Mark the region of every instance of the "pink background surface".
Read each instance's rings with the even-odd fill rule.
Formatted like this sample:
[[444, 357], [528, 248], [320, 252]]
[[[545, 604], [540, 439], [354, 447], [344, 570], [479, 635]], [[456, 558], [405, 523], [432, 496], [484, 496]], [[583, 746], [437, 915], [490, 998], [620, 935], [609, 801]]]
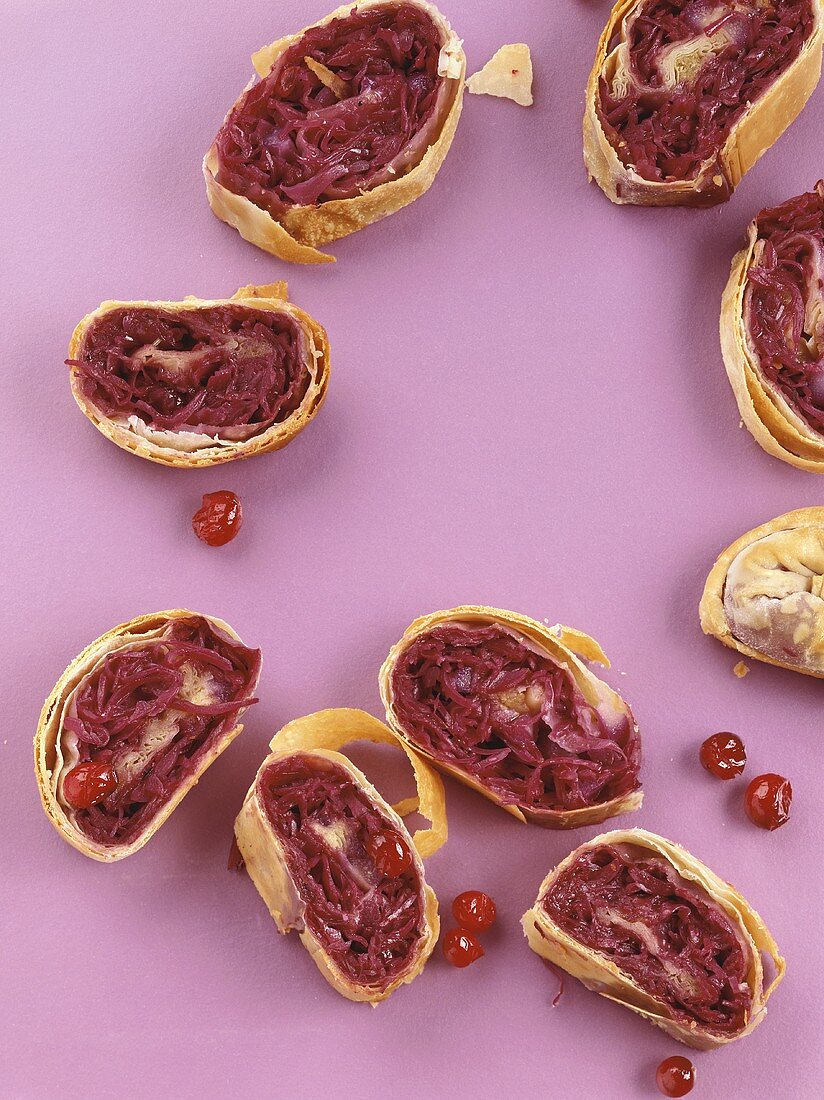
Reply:
[[[0, 50], [6, 136], [2, 166], [5, 474], [0, 833], [3, 855], [0, 1093], [9, 1098], [268, 1096], [319, 1097], [655, 1096], [654, 1066], [680, 1046], [572, 981], [554, 1010], [555, 980], [525, 945], [518, 923], [548, 868], [597, 829], [555, 834], [522, 826], [462, 787], [448, 783], [451, 841], [427, 865], [444, 910], [460, 889], [484, 887], [497, 899], [501, 918], [480, 964], [458, 973], [436, 953], [420, 978], [376, 1010], [343, 1001], [324, 982], [295, 937], [280, 938], [249, 880], [224, 870], [233, 819], [272, 733], [287, 720], [325, 706], [356, 705], [381, 714], [375, 677], [386, 651], [416, 614], [466, 601], [500, 605], [591, 631], [615, 661], [607, 678], [631, 700], [644, 735], [644, 809], [617, 824], [646, 826], [685, 844], [738, 886], [765, 916], [790, 964], [764, 1026], [740, 1045], [696, 1057], [699, 1097], [821, 1095], [821, 846], [820, 682], [756, 664], [743, 682], [732, 676], [735, 655], [700, 634], [696, 609], [703, 581], [716, 552], [746, 529], [792, 508], [821, 503], [821, 482], [765, 455], [743, 429], [722, 368], [716, 331], [720, 293], [746, 224], [759, 208], [811, 187], [821, 173], [824, 89], [725, 206], [704, 212], [616, 209], [584, 178], [579, 145], [584, 86], [607, 1], [443, 0], [475, 69], [504, 41], [527, 40], [537, 69], [534, 108], [469, 96], [452, 151], [431, 192], [409, 209], [334, 246], [339, 262], [324, 269], [290, 267], [252, 248], [208, 212], [199, 163], [227, 107], [248, 79], [253, 49], [324, 14], [323, 0], [119, 4], [3, 2]], [[224, 617], [265, 655], [260, 701], [242, 734], [141, 854], [108, 868], [80, 857], [52, 831], [38, 803], [29, 748], [42, 701], [68, 662], [92, 639], [132, 615], [183, 605]], [[142, 462], [114, 448], [75, 409], [62, 363], [73, 324], [103, 298], [223, 296], [245, 282], [279, 280], [328, 328], [334, 355], [329, 399], [316, 421], [284, 452], [208, 472], [180, 473]], [[748, 777], [770, 769], [790, 775], [796, 792], [791, 823], [773, 835], [754, 829], [742, 815], [743, 780], [724, 787], [700, 770], [697, 745], [719, 728], [739, 731], [749, 748]], [[201, 546], [188, 528], [202, 491], [234, 488], [247, 509], [242, 536], [220, 552]]]

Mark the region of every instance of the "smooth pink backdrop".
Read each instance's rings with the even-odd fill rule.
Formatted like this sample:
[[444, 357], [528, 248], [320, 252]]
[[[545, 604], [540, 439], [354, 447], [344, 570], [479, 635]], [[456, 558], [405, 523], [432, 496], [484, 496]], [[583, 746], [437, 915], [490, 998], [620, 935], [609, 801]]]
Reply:
[[[3, 853], [0, 1092], [7, 1100], [190, 1097], [366, 1098], [653, 1097], [656, 1062], [682, 1050], [667, 1037], [572, 981], [554, 1010], [555, 980], [524, 944], [518, 922], [552, 863], [598, 830], [554, 834], [522, 825], [450, 781], [450, 839], [427, 870], [444, 909], [467, 886], [490, 890], [501, 915], [481, 963], [458, 973], [436, 954], [420, 978], [376, 1010], [345, 1002], [325, 984], [295, 937], [280, 938], [249, 880], [224, 870], [233, 818], [272, 734], [287, 720], [325, 706], [362, 706], [380, 715], [376, 675], [386, 651], [416, 614], [463, 602], [493, 603], [591, 631], [615, 661], [609, 679], [633, 704], [644, 735], [644, 810], [617, 824], [646, 826], [685, 844], [749, 896], [785, 950], [790, 970], [762, 1028], [725, 1051], [697, 1055], [697, 1097], [815, 1097], [822, 1081], [821, 683], [754, 663], [745, 681], [733, 677], [734, 654], [700, 634], [696, 604], [715, 553], [745, 530], [791, 508], [822, 503], [822, 482], [766, 456], [743, 429], [719, 359], [718, 298], [746, 224], [759, 208], [811, 187], [823, 172], [824, 88], [726, 205], [706, 212], [616, 209], [585, 179], [579, 150], [583, 89], [608, 0], [442, 0], [475, 69], [504, 41], [528, 41], [535, 62], [535, 107], [469, 96], [453, 148], [430, 193], [407, 210], [332, 247], [340, 262], [323, 269], [290, 267], [252, 248], [209, 213], [199, 163], [226, 109], [249, 78], [252, 50], [325, 14], [324, 0], [97, 3], [0, 3], [0, 79], [3, 101], [2, 246], [4, 469], [2, 666], [5, 684], [0, 752], [0, 831]], [[73, 655], [115, 623], [170, 605], [222, 615], [265, 654], [260, 700], [243, 733], [142, 853], [112, 867], [89, 862], [60, 841], [39, 807], [29, 749], [42, 700]], [[95, 432], [72, 402], [63, 361], [73, 324], [103, 298], [221, 297], [247, 282], [279, 279], [328, 329], [334, 354], [329, 400], [315, 422], [284, 452], [208, 472], [178, 473], [128, 457]], [[769, 769], [790, 775], [796, 793], [790, 824], [773, 835], [756, 830], [742, 815], [743, 781], [721, 786], [698, 767], [698, 743], [719, 728], [741, 733], [749, 751], [748, 777]], [[237, 543], [216, 552], [195, 541], [188, 524], [203, 492], [221, 487], [242, 495], [247, 520]]]

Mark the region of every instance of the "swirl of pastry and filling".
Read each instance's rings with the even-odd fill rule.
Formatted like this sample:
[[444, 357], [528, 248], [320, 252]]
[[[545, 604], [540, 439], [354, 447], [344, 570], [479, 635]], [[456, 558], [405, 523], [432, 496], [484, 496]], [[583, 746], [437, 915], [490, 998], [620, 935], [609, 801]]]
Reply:
[[[347, 757], [334, 749], [355, 740], [398, 744], [388, 728], [362, 711], [342, 709], [321, 712], [291, 722], [271, 740], [272, 751], [260, 768], [235, 823], [236, 842], [244, 864], [282, 934], [296, 930], [325, 979], [347, 999], [377, 1003], [421, 972], [436, 942], [439, 929], [436, 897], [424, 879], [422, 856], [433, 852], [447, 836], [441, 781], [424, 762], [407, 751], [418, 783], [418, 796], [392, 808]], [[400, 815], [417, 809], [432, 821], [432, 828], [410, 836]]]
[[708, 206], [726, 200], [742, 177], [801, 110], [819, 79], [824, 38], [824, 0], [618, 0], [603, 33], [589, 81], [584, 126], [584, 155], [588, 172], [614, 203]]
[[735, 256], [722, 303], [720, 330], [724, 362], [744, 423], [764, 450], [797, 467], [824, 473], [824, 244], [824, 180], [814, 190], [762, 211], [749, 227], [747, 246]]
[[632, 712], [624, 700], [588, 669], [579, 657], [609, 664], [596, 642], [563, 626], [552, 630], [526, 617], [492, 608], [462, 607], [427, 616], [412, 623], [381, 669], [381, 691], [390, 726], [416, 750], [517, 817], [557, 829], [597, 822], [640, 806], [640, 740]]
[[824, 508], [807, 508], [788, 513], [743, 535], [720, 555], [708, 577], [700, 605], [700, 618], [703, 631], [748, 656], [815, 677], [824, 677]]
[[179, 609], [145, 616], [118, 627], [94, 642], [68, 667], [44, 706], [35, 740], [35, 763], [42, 801], [51, 821], [66, 840], [88, 856], [108, 863], [141, 849], [214, 760], [240, 732], [239, 717], [253, 702], [261, 664], [260, 652], [246, 647], [223, 621]]
[[[544, 958], [568, 971], [591, 989], [639, 1013], [681, 1041], [700, 1050], [715, 1047], [748, 1034], [765, 1016], [767, 999], [784, 974], [784, 961], [762, 920], [739, 894], [681, 847], [644, 830], [620, 830], [594, 838], [570, 854], [543, 881], [536, 902], [521, 921], [531, 948]], [[771, 960], [772, 978], [766, 978], [762, 953]]]
[[336, 10], [320, 22], [259, 51], [252, 60], [261, 79], [243, 92], [228, 114], [203, 163], [208, 198], [214, 212], [254, 244], [285, 259], [303, 263], [323, 263], [334, 259], [315, 247], [352, 232], [410, 203], [429, 187], [450, 146], [460, 112], [466, 63], [459, 41], [437, 9], [423, 0], [360, 0]]
[[188, 468], [213, 464], [282, 448], [309, 422], [322, 404], [328, 383], [329, 349], [325, 331], [308, 315], [288, 302], [285, 283], [242, 288], [231, 299], [208, 301], [192, 298], [179, 302], [105, 302], [76, 327], [69, 350], [70, 381], [76, 402], [98, 429], [120, 447], [157, 463]]

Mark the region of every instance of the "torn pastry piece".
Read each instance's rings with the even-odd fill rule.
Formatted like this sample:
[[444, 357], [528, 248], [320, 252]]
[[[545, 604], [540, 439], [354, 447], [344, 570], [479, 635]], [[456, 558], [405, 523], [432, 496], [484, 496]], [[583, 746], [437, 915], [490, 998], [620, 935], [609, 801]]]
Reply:
[[473, 94], [483, 94], [510, 99], [522, 106], [527, 106], [533, 103], [532, 88], [533, 72], [529, 47], [522, 43], [503, 45], [482, 68], [467, 79], [467, 91]]
[[253, 244], [286, 260], [309, 264], [334, 260], [317, 246], [332, 242], [408, 205], [429, 188], [450, 147], [460, 115], [466, 62], [459, 40], [438, 10], [424, 0], [359, 0], [339, 8], [318, 23], [260, 50], [252, 59], [260, 80], [247, 87], [232, 107], [203, 162], [208, 199], [214, 213]]
[[616, 692], [592, 673], [584, 661], [609, 663], [596, 642], [580, 632], [563, 627], [550, 628], [514, 612], [479, 606], [465, 606], [435, 613], [416, 620], [390, 652], [380, 672], [380, 689], [390, 726], [415, 750], [519, 819], [552, 828], [570, 828], [598, 822], [641, 806], [639, 775], [641, 752], [639, 733], [630, 707]]
[[203, 300], [191, 297], [179, 302], [104, 302], [76, 326], [69, 348], [70, 383], [76, 402], [95, 427], [124, 450], [165, 465], [187, 468], [211, 465], [280, 449], [298, 434], [314, 416], [325, 399], [329, 374], [329, 346], [325, 331], [314, 319], [288, 301], [286, 283], [242, 287], [231, 299]]
[[184, 610], [173, 610], [139, 617], [110, 631], [87, 647], [67, 668], [44, 705], [35, 738], [35, 767], [42, 801], [48, 817], [62, 837], [88, 857], [111, 863], [137, 851], [148, 841], [211, 764], [243, 729], [238, 719], [253, 702], [261, 665], [260, 650], [247, 648], [231, 628], [221, 620]]
[[819, 678], [824, 677], [824, 507], [811, 507], [787, 513], [742, 535], [718, 557], [707, 579], [700, 605], [700, 620], [703, 631], [746, 656]]
[[762, 211], [749, 227], [747, 246], [735, 256], [722, 301], [720, 332], [725, 366], [745, 425], [765, 451], [795, 466], [824, 474], [824, 195], [824, 180], [814, 190]]
[[584, 124], [584, 158], [588, 173], [614, 203], [707, 206], [727, 200], [743, 176], [797, 116], [819, 80], [824, 39], [824, 0], [617, 0], [602, 36], [588, 83]]
[[590, 989], [638, 1013], [676, 1039], [696, 1049], [712, 1049], [749, 1034], [765, 1016], [767, 1000], [783, 976], [786, 964], [762, 919], [734, 889], [683, 848], [653, 833], [635, 829], [608, 832], [578, 847], [544, 878], [534, 905], [521, 920], [530, 948], [544, 959], [570, 973]]
[[[349, 742], [366, 741], [398, 745], [397, 739], [381, 722], [360, 710], [340, 709], [320, 712], [289, 723], [271, 741], [271, 752], [260, 767], [235, 823], [235, 836], [242, 860], [281, 933], [296, 931], [322, 974], [335, 989], [350, 1000], [377, 1003], [419, 975], [437, 940], [439, 925], [436, 896], [425, 880], [422, 858], [436, 850], [447, 837], [442, 783], [436, 773], [406, 746], [401, 745], [413, 765], [419, 795], [393, 808], [349, 759], [336, 750]], [[411, 836], [400, 817], [417, 809], [432, 825]]]

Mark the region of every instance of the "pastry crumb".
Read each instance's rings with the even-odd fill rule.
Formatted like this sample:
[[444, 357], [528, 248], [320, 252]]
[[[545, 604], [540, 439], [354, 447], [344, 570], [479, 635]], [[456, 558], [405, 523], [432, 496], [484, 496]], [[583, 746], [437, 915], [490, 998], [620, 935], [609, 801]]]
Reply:
[[525, 43], [504, 44], [481, 69], [468, 78], [466, 86], [469, 93], [483, 95], [489, 95], [510, 99], [522, 106], [528, 106], [533, 103], [532, 88], [533, 71], [529, 47]]
[[749, 666], [741, 659], [733, 668], [733, 672], [737, 678], [744, 678], [750, 671]]

